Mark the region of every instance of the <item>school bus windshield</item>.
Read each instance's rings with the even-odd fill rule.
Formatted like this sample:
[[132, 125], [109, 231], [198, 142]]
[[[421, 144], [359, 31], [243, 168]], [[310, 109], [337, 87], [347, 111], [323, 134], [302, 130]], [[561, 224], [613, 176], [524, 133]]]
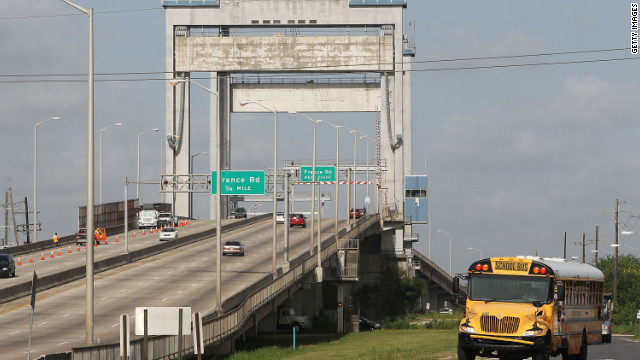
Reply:
[[545, 303], [550, 303], [553, 299], [553, 285], [552, 278], [542, 277], [517, 276], [488, 274], [470, 274], [468, 285], [468, 294], [469, 300], [484, 301], [524, 302], [541, 301]]

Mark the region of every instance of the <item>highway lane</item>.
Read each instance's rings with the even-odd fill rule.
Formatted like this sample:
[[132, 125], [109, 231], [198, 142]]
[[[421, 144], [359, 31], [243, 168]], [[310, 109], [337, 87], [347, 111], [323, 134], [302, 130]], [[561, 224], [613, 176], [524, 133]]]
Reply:
[[[22, 265], [16, 267], [16, 278], [0, 279], [0, 290], [26, 281], [30, 283], [34, 270], [41, 277], [80, 266], [86, 266], [86, 250], [84, 246], [78, 248], [75, 244], [60, 247], [60, 256], [57, 249], [37, 252], [14, 256], [16, 263], [20, 260]], [[107, 236], [108, 245], [100, 245], [94, 248], [94, 261], [99, 261], [117, 255], [126, 253], [127, 246], [123, 234], [118, 234], [119, 242], [115, 241], [116, 235]], [[156, 232], [150, 233], [147, 228], [143, 237], [141, 230], [135, 230], [136, 238], [132, 238], [134, 231], [129, 231], [128, 251], [130, 252], [157, 244], [159, 236]], [[215, 221], [193, 221], [191, 225], [178, 228], [180, 236], [184, 236], [209, 229], [215, 229]], [[223, 220], [223, 226], [228, 223], [239, 220], [228, 220]], [[54, 258], [50, 256], [53, 250]], [[33, 263], [28, 260], [31, 256]]]
[[[213, 238], [96, 275], [95, 286], [95, 306], [94, 337], [96, 342], [111, 343], [118, 341], [119, 331], [118, 319], [120, 315], [126, 313], [135, 321], [135, 308], [143, 306], [188, 306], [204, 314], [211, 312], [215, 305], [215, 238]], [[85, 329], [85, 280], [80, 280], [62, 287], [42, 293], [37, 298], [33, 325], [32, 356], [68, 351], [73, 347], [84, 345]], [[244, 257], [222, 257], [222, 299], [226, 299], [271, 272], [272, 225], [268, 220], [254, 225], [223, 234], [223, 240], [239, 240], [245, 243], [246, 253]], [[0, 348], [3, 352], [2, 359], [23, 359], [27, 350], [31, 310], [27, 298], [2, 305], [0, 324], [4, 336], [0, 337]], [[290, 258], [309, 250], [309, 228], [290, 230]], [[278, 263], [282, 262], [282, 234], [284, 227], [279, 225]], [[325, 234], [333, 231], [333, 221], [323, 221]]]

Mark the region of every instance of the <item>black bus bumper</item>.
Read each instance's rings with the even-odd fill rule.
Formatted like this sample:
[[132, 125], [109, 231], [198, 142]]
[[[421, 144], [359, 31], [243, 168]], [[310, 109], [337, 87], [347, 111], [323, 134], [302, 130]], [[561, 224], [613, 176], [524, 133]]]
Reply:
[[528, 338], [522, 337], [505, 337], [495, 336], [475, 335], [459, 333], [458, 346], [464, 349], [480, 355], [487, 355], [494, 354], [505, 355], [514, 354], [530, 356], [545, 350], [545, 337], [532, 337]]

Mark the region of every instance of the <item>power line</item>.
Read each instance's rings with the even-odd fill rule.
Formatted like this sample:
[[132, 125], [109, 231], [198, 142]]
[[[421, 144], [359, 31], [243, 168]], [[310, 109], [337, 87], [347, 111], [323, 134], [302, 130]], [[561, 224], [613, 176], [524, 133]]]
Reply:
[[[617, 61], [640, 60], [639, 56], [631, 56], [631, 57], [565, 61], [543, 62], [511, 64], [479, 65], [473, 66], [450, 67], [428, 68], [405, 70], [415, 72], [452, 71], [493, 69], [523, 67], [580, 64], [597, 63]], [[0, 83], [64, 83], [85, 82], [87, 79], [52, 79], [48, 80], [38, 79], [25, 79], [23, 78], [72, 77], [79, 77], [84, 78], [88, 74], [61, 73], [63, 74], [0, 74], [0, 79]], [[425, 63], [490, 59], [515, 58], [544, 56], [559, 55], [627, 50], [626, 48], [621, 48], [617, 49], [588, 50], [561, 52], [503, 56], [466, 58], [450, 59], [428, 60], [411, 63]], [[157, 72], [127, 72], [99, 73], [94, 75], [101, 77], [122, 76], [143, 76], [165, 74], [169, 74], [172, 72]], [[166, 78], [133, 78], [131, 79], [97, 79], [96, 82], [127, 82], [150, 81], [166, 81]], [[252, 77], [283, 77], [283, 74], [259, 74]], [[319, 68], [311, 66], [295, 69], [302, 71], [309, 68]], [[1, 78], [19, 78], [19, 80], [2, 80]], [[357, 64], [343, 66], [346, 68], [357, 66]], [[360, 72], [350, 72], [350, 74], [365, 74]], [[198, 79], [212, 79], [212, 77], [202, 77]], [[287, 76], [300, 76], [298, 75], [288, 74]], [[289, 68], [284, 70], [290, 71], [293, 69]], [[334, 68], [335, 66], [326, 66]], [[249, 78], [253, 76], [245, 76]]]
[[[81, 16], [86, 16], [86, 14], [74, 13], [74, 14], [38, 15], [13, 16], [9, 17], [0, 17], [0, 21], [17, 20], [35, 19], [52, 18], [60, 17]], [[94, 15], [97, 14], [126, 13], [129, 12], [137, 12], [150, 11], [165, 10], [162, 8], [142, 8], [140, 9], [129, 9], [121, 10], [99, 11], [94, 11]]]

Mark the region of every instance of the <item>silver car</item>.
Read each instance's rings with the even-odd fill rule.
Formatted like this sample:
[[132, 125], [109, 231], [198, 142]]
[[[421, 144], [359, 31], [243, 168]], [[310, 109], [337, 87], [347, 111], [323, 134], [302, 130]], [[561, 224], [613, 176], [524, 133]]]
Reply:
[[283, 212], [277, 212], [276, 215], [276, 223], [280, 224], [284, 224], [285, 220], [285, 216]]
[[244, 256], [244, 245], [239, 241], [228, 241], [224, 243], [222, 252], [223, 256], [230, 255], [237, 255]]

